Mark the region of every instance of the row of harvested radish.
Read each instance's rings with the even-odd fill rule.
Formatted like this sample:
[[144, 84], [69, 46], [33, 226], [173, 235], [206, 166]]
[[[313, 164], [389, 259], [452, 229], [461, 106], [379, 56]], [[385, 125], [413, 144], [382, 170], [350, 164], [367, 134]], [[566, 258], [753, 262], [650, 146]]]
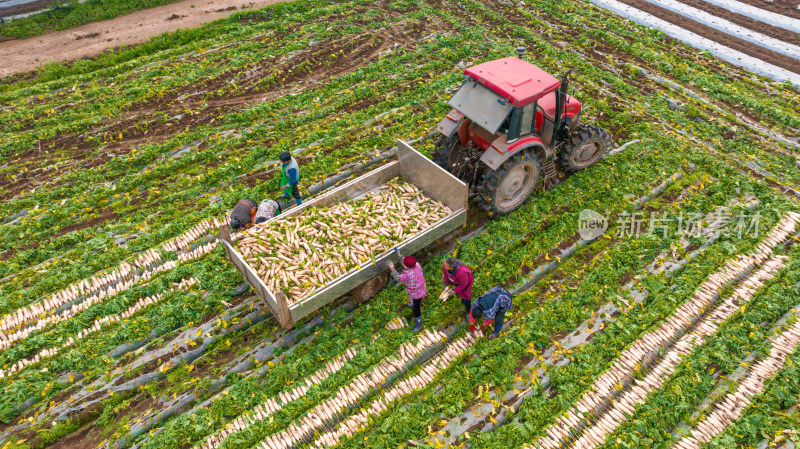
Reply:
[[620, 354], [616, 362], [596, 380], [590, 389], [576, 404], [576, 410], [570, 410], [546, 430], [547, 435], [539, 439], [539, 444], [546, 448], [558, 447], [561, 441], [569, 437], [573, 429], [579, 427], [590, 414], [594, 410], [610, 399], [622, 388], [624, 383], [641, 364], [676, 336], [681, 334], [685, 328], [699, 317], [717, 297], [723, 288], [768, 258], [773, 247], [786, 240], [800, 222], [800, 214], [789, 212], [779, 222], [749, 257], [740, 256], [730, 261], [722, 268], [712, 275], [699, 287], [690, 301], [680, 307], [674, 315], [668, 319], [657, 329], [645, 335]]
[[[19, 371], [28, 366], [36, 363], [43, 359], [51, 357], [59, 353], [62, 349], [67, 348], [88, 335], [101, 329], [109, 323], [118, 322], [133, 315], [137, 312], [161, 300], [163, 294], [157, 294], [139, 300], [124, 311], [117, 315], [109, 315], [96, 320], [87, 328], [82, 330], [73, 337], [70, 337], [59, 346], [51, 348], [44, 349], [34, 356], [27, 359], [23, 359], [18, 361], [5, 370], [0, 369], [0, 379]], [[171, 290], [181, 289], [185, 290], [198, 283], [197, 279], [193, 278], [188, 278], [175, 285]]]
[[[55, 310], [64, 305], [85, 296], [95, 294], [102, 297], [102, 291], [107, 290], [106, 296], [117, 293], [142, 280], [142, 276], [136, 272], [137, 267], [142, 274], [153, 269], [148, 269], [151, 265], [158, 264], [161, 260], [160, 254], [154, 249], [150, 249], [139, 255], [134, 261], [132, 266], [126, 262], [121, 263], [118, 269], [81, 281], [53, 294], [38, 303], [18, 309], [0, 319], [0, 331], [16, 328], [20, 328], [29, 321], [42, 319], [45, 315], [52, 315]], [[203, 231], [225, 224], [230, 218], [222, 220], [205, 220], [180, 236], [163, 245], [162, 249], [178, 252], [185, 248], [189, 243], [197, 239]], [[214, 246], [205, 245], [201, 250], [193, 250], [190, 255], [184, 254], [179, 254], [179, 261], [186, 261], [203, 255], [212, 250]], [[110, 293], [112, 287], [116, 287], [116, 292]], [[126, 283], [126, 287], [119, 287], [121, 283]], [[0, 332], [0, 341], [4, 335]]]
[[[750, 257], [741, 257], [727, 263], [725, 267], [714, 274], [702, 285], [698, 289], [693, 298], [688, 302], [680, 307], [674, 315], [666, 321], [659, 329], [644, 336], [627, 350], [621, 354], [617, 363], [596, 382], [600, 392], [612, 392], [615, 386], [650, 353], [683, 329], [686, 323], [696, 320], [708, 307], [724, 287], [768, 258], [774, 245], [785, 240], [794, 229], [797, 222], [790, 216], [786, 216], [764, 240], [771, 243], [760, 245]], [[600, 404], [602, 400], [593, 400], [591, 396], [578, 403], [578, 410], [586, 412], [595, 408]]]
[[255, 226], [234, 237], [235, 244], [245, 261], [252, 266], [272, 292], [284, 291], [290, 303], [296, 303], [328, 285], [331, 281], [372, 262], [374, 257], [422, 231], [451, 213], [449, 208], [427, 197], [414, 185], [394, 180], [363, 196], [325, 208], [308, 208], [297, 215], [277, 218]]
[[200, 246], [190, 251], [178, 255], [178, 262], [185, 262], [197, 258], [210, 252], [216, 247], [218, 241], [213, 241], [206, 244]]
[[734, 421], [740, 417], [742, 412], [754, 396], [764, 391], [766, 380], [772, 377], [783, 368], [787, 356], [793, 352], [800, 342], [800, 321], [796, 321], [793, 325], [771, 340], [771, 351], [768, 356], [750, 366], [747, 376], [741, 380], [735, 392], [727, 394], [716, 403], [712, 412], [704, 420], [700, 422], [690, 436], [683, 438], [676, 443], [675, 447], [682, 448], [699, 448], [701, 442], [709, 443], [715, 436], [721, 433]]
[[138, 268], [144, 268], [151, 265], [155, 264], [161, 260], [161, 253], [157, 251], [153, 248], [151, 248], [140, 255], [134, 262], [134, 266]]
[[400, 318], [395, 318], [387, 325], [386, 329], [389, 330], [396, 330], [401, 329], [407, 326], [405, 320], [404, 320]]
[[[141, 282], [146, 282], [160, 272], [171, 270], [177, 266], [177, 261], [167, 261], [141, 273], [130, 275], [127, 280], [123, 279], [106, 289], [75, 303], [67, 309], [57, 312], [54, 308], [45, 310], [34, 324], [24, 327], [28, 320], [17, 323], [19, 330], [10, 334], [0, 333], [0, 350], [5, 350], [13, 346], [16, 342], [27, 338], [32, 333], [73, 317], [94, 305], [102, 302], [111, 297], [120, 293]], [[192, 255], [197, 258], [204, 253], [202, 251]], [[47, 303], [43, 307], [50, 308], [55, 304]], [[211, 250], [206, 248], [206, 252]], [[83, 297], [78, 294], [78, 298]]]
[[21, 326], [28, 321], [36, 319], [59, 307], [80, 297], [108, 287], [121, 281], [129, 278], [132, 270], [129, 264], [122, 263], [117, 271], [93, 277], [88, 280], [84, 280], [52, 295], [39, 303], [18, 309], [10, 314], [3, 317], [0, 323], [0, 330], [4, 331]]
[[94, 305], [103, 301], [107, 298], [115, 295], [133, 285], [136, 281], [130, 280], [119, 283], [107, 290], [103, 290], [98, 294], [90, 296], [85, 299], [58, 313], [43, 314], [40, 319], [32, 325], [9, 334], [0, 333], [0, 349], [5, 350], [13, 346], [16, 342], [27, 338], [33, 332], [41, 330], [51, 325], [73, 317]]
[[582, 436], [575, 442], [575, 447], [590, 449], [605, 442], [606, 436], [613, 431], [633, 413], [637, 405], [645, 401], [648, 394], [660, 388], [681, 362], [693, 349], [705, 343], [707, 337], [715, 333], [719, 325], [730, 317], [743, 305], [748, 303], [759, 288], [768, 280], [772, 278], [784, 267], [784, 257], [778, 256], [768, 261], [756, 272], [752, 275], [723, 302], [701, 320], [692, 332], [686, 334], [678, 340], [646, 377], [633, 383], [631, 388], [627, 390], [608, 407], [600, 419], [583, 432]]
[[279, 393], [278, 399], [272, 398], [257, 406], [251, 411], [239, 417], [226, 425], [224, 429], [217, 434], [208, 437], [204, 443], [198, 447], [202, 449], [218, 449], [223, 441], [233, 434], [241, 431], [253, 424], [266, 419], [277, 412], [285, 405], [305, 395], [311, 386], [318, 385], [331, 375], [342, 369], [348, 361], [356, 355], [357, 351], [351, 348], [343, 354], [326, 364], [326, 366], [304, 380], [305, 385], [301, 385], [285, 393]]
[[340, 424], [335, 430], [331, 430], [321, 435], [314, 443], [313, 448], [328, 448], [337, 445], [342, 438], [351, 436], [365, 427], [370, 415], [377, 416], [384, 412], [392, 402], [427, 386], [432, 382], [439, 372], [447, 368], [451, 362], [460, 356], [478, 340], [482, 333], [471, 333], [450, 343], [441, 353], [425, 364], [418, 374], [402, 381], [378, 397], [369, 408], [362, 409], [361, 412], [349, 418]]
[[161, 246], [162, 251], [169, 251], [177, 253], [183, 250], [191, 243], [206, 235], [208, 231], [216, 229], [219, 225], [219, 221], [215, 219], [211, 220], [203, 220], [192, 228], [191, 228], [183, 234], [169, 241]]
[[369, 372], [356, 377], [349, 385], [341, 388], [334, 397], [316, 407], [304, 417], [289, 426], [285, 431], [270, 436], [260, 443], [260, 447], [264, 449], [287, 449], [310, 436], [314, 431], [333, 419], [344, 410], [358, 403], [363, 396], [383, 384], [389, 377], [400, 371], [422, 351], [447, 338], [444, 334], [438, 331], [433, 331], [426, 330], [419, 335], [417, 344], [405, 344], [400, 347], [394, 359], [388, 358]]

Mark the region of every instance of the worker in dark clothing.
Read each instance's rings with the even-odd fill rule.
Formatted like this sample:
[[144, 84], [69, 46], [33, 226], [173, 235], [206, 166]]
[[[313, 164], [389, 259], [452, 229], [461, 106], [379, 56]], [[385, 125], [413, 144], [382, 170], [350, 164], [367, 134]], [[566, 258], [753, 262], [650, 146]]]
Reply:
[[278, 201], [270, 199], [265, 199], [259, 204], [254, 220], [254, 224], [259, 224], [268, 220], [276, 216], [281, 213], [281, 207]]
[[455, 294], [461, 299], [466, 314], [468, 317], [471, 309], [471, 296], [474, 278], [470, 269], [462, 262], [454, 257], [450, 257], [443, 263], [443, 269], [444, 285], [454, 285]]
[[472, 305], [469, 319], [471, 332], [475, 332], [475, 322], [483, 317], [484, 319], [481, 329], [485, 326], [488, 326], [494, 319], [494, 332], [488, 336], [488, 339], [496, 338], [502, 328], [505, 313], [512, 308], [512, 296], [507, 290], [501, 287], [494, 287], [485, 294], [478, 298]]
[[279, 158], [282, 163], [282, 177], [280, 183], [280, 189], [284, 191], [284, 194], [280, 197], [285, 199], [294, 198], [297, 205], [301, 205], [302, 202], [298, 187], [300, 175], [299, 167], [296, 161], [289, 152], [282, 152], [279, 157]]
[[249, 199], [241, 199], [236, 205], [233, 210], [230, 217], [230, 225], [232, 230], [237, 231], [247, 229], [253, 225], [258, 208], [258, 204], [254, 201]]

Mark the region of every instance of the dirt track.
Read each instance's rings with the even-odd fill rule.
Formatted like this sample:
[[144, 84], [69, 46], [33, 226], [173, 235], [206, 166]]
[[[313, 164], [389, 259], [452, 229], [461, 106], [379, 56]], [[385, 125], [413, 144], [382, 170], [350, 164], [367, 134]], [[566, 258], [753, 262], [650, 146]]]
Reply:
[[106, 21], [97, 22], [66, 30], [58, 31], [28, 39], [7, 41], [0, 44], [0, 77], [29, 72], [47, 63], [68, 61], [97, 55], [110, 48], [145, 42], [152, 36], [182, 28], [196, 27], [204, 23], [225, 17], [239, 10], [258, 8], [287, 0], [186, 0], [181, 2], [135, 12]]

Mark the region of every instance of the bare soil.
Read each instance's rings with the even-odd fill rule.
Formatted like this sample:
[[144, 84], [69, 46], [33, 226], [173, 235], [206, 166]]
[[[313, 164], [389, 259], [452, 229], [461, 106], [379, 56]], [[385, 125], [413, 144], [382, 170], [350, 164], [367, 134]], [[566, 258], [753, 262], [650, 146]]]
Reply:
[[4, 7], [0, 7], [0, 17], [7, 17], [39, 11], [46, 9], [52, 4], [55, 3], [55, 0], [36, 0], [28, 3]]
[[[741, 39], [737, 38], [665, 9], [654, 5], [644, 0], [619, 0], [623, 3], [636, 8], [647, 13], [704, 37], [763, 61], [796, 73], [800, 73], [800, 61], [790, 57], [764, 48]], [[788, 35], [795, 34], [787, 31]]]
[[[442, 28], [423, 17], [419, 22], [397, 25], [378, 32], [364, 32], [318, 43], [292, 58], [269, 58], [175, 90], [167, 95], [131, 104], [127, 111], [81, 132], [60, 134], [19, 155], [15, 162], [30, 169], [30, 175], [11, 179], [0, 180], [0, 200], [6, 200], [27, 189], [47, 183], [50, 189], [62, 182], [48, 182], [72, 171], [101, 166], [110, 159], [127, 154], [133, 149], [147, 143], [159, 143], [186, 129], [210, 124], [219, 116], [237, 111], [259, 102], [269, 101], [291, 90], [306, 90], [330, 79], [376, 61], [380, 53], [393, 44], [403, 44], [403, 51], [412, 51], [417, 45], [417, 40], [432, 29]], [[86, 141], [87, 137], [97, 133], [121, 136], [98, 151], [97, 144]], [[366, 108], [379, 100], [372, 97], [347, 107], [344, 112]], [[264, 78], [278, 71], [287, 74], [281, 84], [261, 82]], [[246, 178], [249, 186], [263, 179], [270, 174], [260, 171]], [[56, 160], [64, 161], [64, 151], [68, 154], [69, 162], [59, 166], [53, 165]], [[232, 79], [237, 81], [237, 89], [233, 91], [226, 90]], [[55, 167], [44, 172], [32, 171], [43, 167]], [[204, 95], [190, 96], [191, 92], [202, 92]], [[192, 114], [183, 114], [186, 109], [196, 111]], [[163, 121], [164, 116], [179, 118]], [[341, 56], [331, 62], [331, 55]], [[293, 32], [291, 27], [281, 34]], [[309, 65], [312, 69], [298, 68]], [[259, 142], [266, 145], [272, 142]]]
[[186, 0], [181, 2], [135, 12], [106, 21], [97, 22], [66, 30], [57, 31], [28, 39], [0, 42], [0, 60], [5, 61], [0, 67], [0, 77], [29, 72], [49, 63], [56, 62], [63, 62], [97, 55], [108, 49], [145, 42], [153, 36], [183, 28], [192, 28], [214, 20], [226, 17], [235, 11], [259, 8], [287, 0]]
[[782, 28], [765, 23], [745, 15], [735, 13], [727, 9], [713, 5], [702, 0], [678, 0], [682, 3], [704, 11], [721, 18], [725, 19], [738, 25], [782, 41], [796, 45], [800, 45], [800, 34], [788, 31]]
[[800, 6], [800, 1], [796, 0], [738, 0], [738, 1], [769, 11], [791, 17], [800, 19], [800, 9], [797, 8]]

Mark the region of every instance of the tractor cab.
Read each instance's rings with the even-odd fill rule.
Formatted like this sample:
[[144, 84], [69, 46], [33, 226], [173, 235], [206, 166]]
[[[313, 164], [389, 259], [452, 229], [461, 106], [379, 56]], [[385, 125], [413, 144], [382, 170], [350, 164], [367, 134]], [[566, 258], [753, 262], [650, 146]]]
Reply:
[[441, 136], [434, 156], [440, 165], [470, 185], [483, 206], [497, 214], [508, 213], [523, 204], [543, 177], [547, 188], [557, 182], [556, 159], [563, 170], [570, 173], [593, 165], [602, 158], [610, 142], [608, 134], [598, 127], [580, 124], [581, 102], [567, 94], [567, 75], [560, 81], [555, 77], [523, 59], [524, 49], [517, 49], [518, 58], [510, 57], [478, 64], [465, 70], [465, 81], [447, 102], [453, 108], [439, 124], [437, 130]]
[[[468, 119], [470, 123], [467, 135], [468, 139], [486, 151], [493, 143], [498, 148], [513, 151], [519, 139], [534, 136], [547, 147], [552, 146], [555, 128], [558, 124], [555, 119], [558, 114], [559, 92], [562, 82], [534, 65], [518, 58], [511, 57], [476, 65], [465, 70], [466, 80], [447, 103], [454, 108], [447, 117], [455, 125], [454, 119]], [[581, 110], [581, 103], [565, 93], [562, 97], [561, 122], [568, 126], [577, 121]]]

